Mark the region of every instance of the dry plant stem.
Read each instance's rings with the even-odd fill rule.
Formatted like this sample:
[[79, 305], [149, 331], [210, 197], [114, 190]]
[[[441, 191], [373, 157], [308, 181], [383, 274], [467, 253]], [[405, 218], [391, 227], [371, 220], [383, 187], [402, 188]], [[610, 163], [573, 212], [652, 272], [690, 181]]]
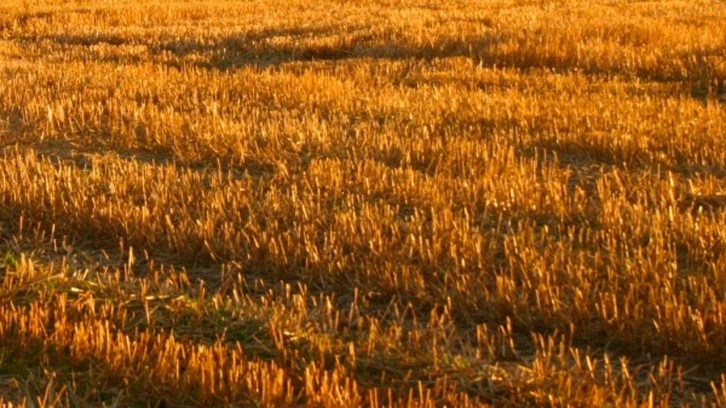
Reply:
[[726, 3], [717, 0], [636, 2], [616, 1], [315, 1], [94, 1], [8, 0], [0, 10], [0, 407], [122, 406], [722, 406], [726, 404], [726, 54]]

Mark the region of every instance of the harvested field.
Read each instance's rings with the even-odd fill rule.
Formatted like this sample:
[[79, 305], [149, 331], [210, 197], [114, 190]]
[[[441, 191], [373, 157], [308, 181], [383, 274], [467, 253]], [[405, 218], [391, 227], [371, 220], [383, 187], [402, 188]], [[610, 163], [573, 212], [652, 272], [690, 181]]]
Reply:
[[5, 0], [0, 7], [0, 406], [52, 407], [319, 406], [323, 407], [384, 406], [726, 406], [726, 5], [725, 1], [495, 0], [437, 2], [420, 0], [130, 1]]

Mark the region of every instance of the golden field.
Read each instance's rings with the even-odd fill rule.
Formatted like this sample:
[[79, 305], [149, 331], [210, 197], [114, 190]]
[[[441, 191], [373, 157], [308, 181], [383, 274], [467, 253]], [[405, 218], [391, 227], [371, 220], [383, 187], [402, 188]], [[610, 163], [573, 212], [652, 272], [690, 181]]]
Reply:
[[0, 407], [367, 406], [726, 406], [726, 3], [719, 1], [536, 0], [427, 1], [423, 0], [131, 1], [5, 0], [0, 9]]

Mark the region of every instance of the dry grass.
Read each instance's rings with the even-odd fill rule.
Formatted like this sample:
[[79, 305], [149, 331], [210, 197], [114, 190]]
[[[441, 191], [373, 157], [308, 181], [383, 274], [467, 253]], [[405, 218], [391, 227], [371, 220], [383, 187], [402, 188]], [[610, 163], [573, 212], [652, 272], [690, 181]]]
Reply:
[[84, 406], [726, 406], [726, 24], [724, 1], [457, 1], [453, 2], [389, 1], [107, 1], [8, 0], [0, 8], [0, 406]]

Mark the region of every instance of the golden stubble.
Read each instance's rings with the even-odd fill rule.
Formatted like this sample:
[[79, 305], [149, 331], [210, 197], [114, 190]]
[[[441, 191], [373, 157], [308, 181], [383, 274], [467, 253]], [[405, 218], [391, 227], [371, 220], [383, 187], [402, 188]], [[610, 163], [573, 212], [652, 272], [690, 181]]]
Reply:
[[0, 361], [0, 403], [4, 406], [252, 405], [275, 406], [653, 406], [726, 404], [726, 255], [726, 25], [726, 5], [717, 1], [620, 2], [616, 1], [346, 2], [128, 1], [41, 1], [8, 1], [0, 5]]

